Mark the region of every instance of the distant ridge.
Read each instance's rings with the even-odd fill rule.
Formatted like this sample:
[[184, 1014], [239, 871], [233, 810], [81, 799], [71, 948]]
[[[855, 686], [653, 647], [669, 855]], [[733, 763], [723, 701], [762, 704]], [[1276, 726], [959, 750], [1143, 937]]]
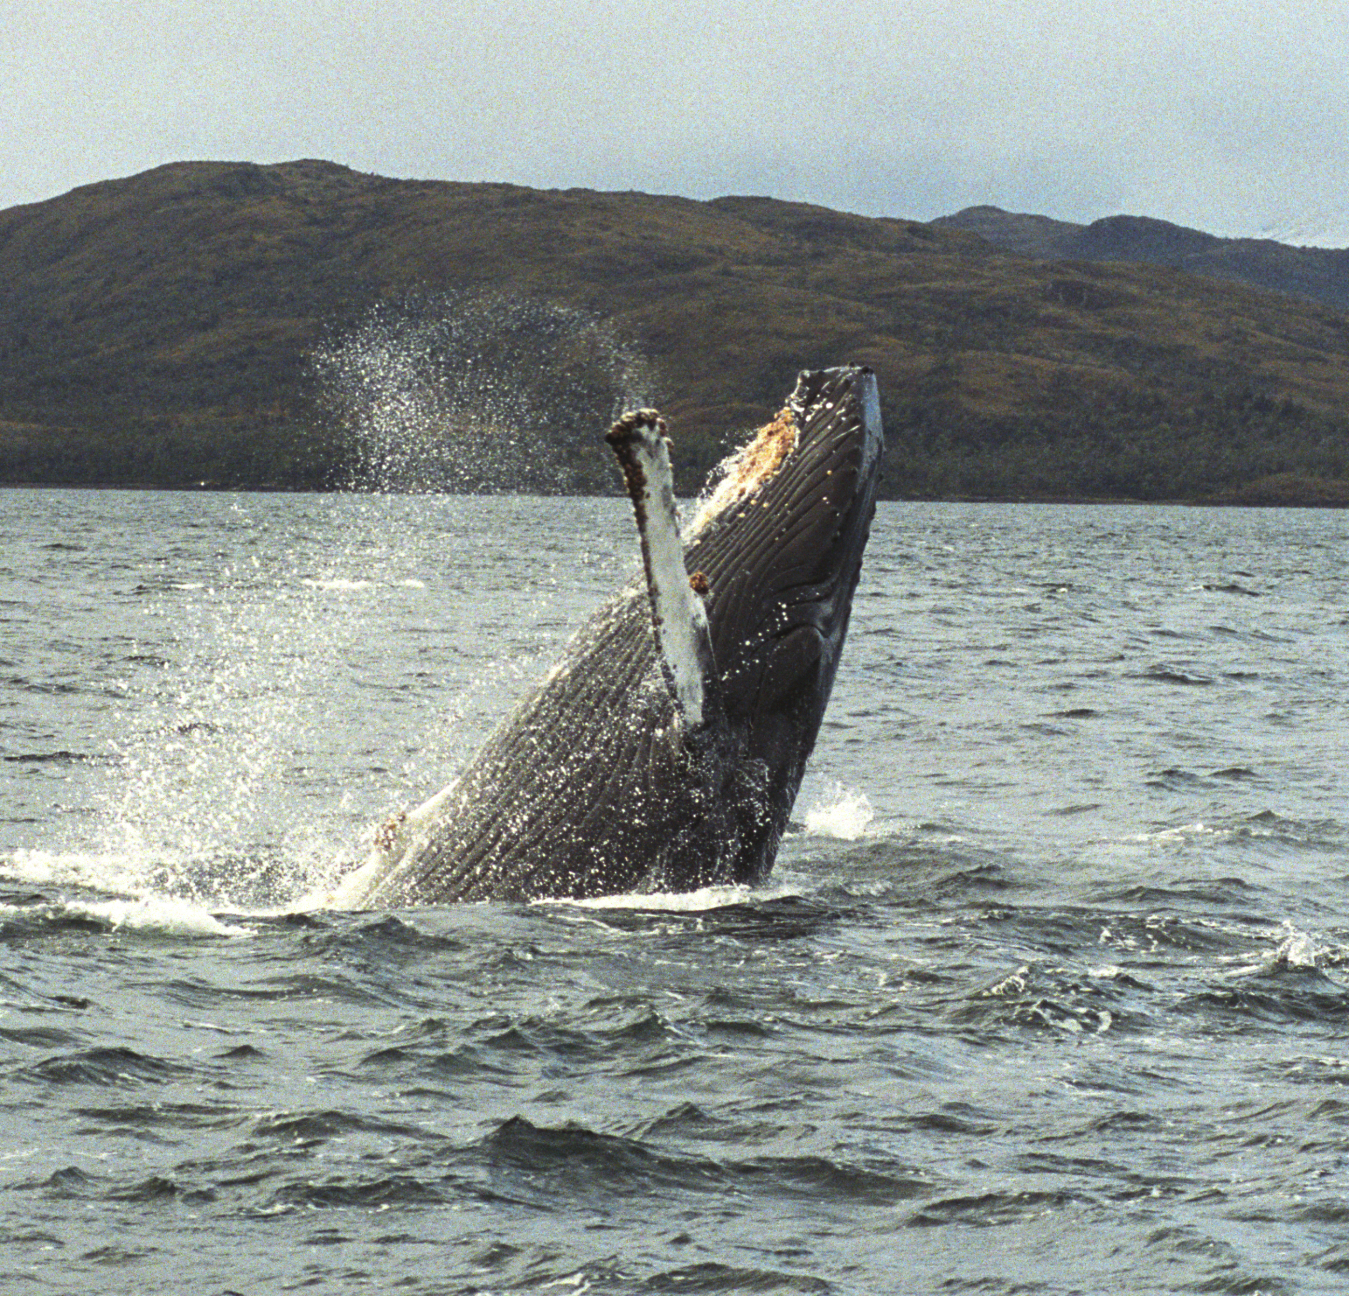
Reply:
[[1007, 212], [994, 206], [975, 206], [932, 221], [936, 226], [970, 232], [1005, 250], [1042, 259], [1136, 262], [1162, 265], [1323, 302], [1341, 310], [1349, 310], [1349, 249], [1294, 247], [1268, 239], [1228, 239], [1144, 216], [1115, 215], [1082, 226], [1041, 216]]
[[[546, 338], [527, 356], [529, 321], [596, 320], [650, 372], [640, 398], [658, 401], [673, 427], [680, 489], [693, 490], [733, 436], [769, 415], [799, 367], [865, 362], [879, 374], [887, 429], [883, 493], [918, 498], [1199, 500], [1328, 504], [1349, 502], [1349, 317], [1326, 302], [1262, 291], [1232, 272], [1233, 256], [1267, 268], [1265, 288], [1330, 283], [1345, 255], [1220, 239], [1141, 218], [1116, 217], [1084, 227], [979, 208], [929, 224], [898, 218], [875, 219], [761, 197], [689, 198], [383, 178], [315, 159], [285, 163], [181, 162], [0, 212], [0, 483], [323, 488], [352, 480], [354, 445], [315, 376], [316, 358], [376, 319], [385, 339], [416, 341], [425, 436], [440, 436], [436, 348], [453, 330], [438, 315], [470, 300], [479, 326], [496, 311], [527, 323], [510, 336], [484, 336], [475, 375], [509, 389], [534, 373], [578, 375], [572, 405], [519, 416], [502, 436], [522, 432], [541, 453], [515, 457], [490, 482], [495, 489], [614, 490], [616, 475], [599, 438], [613, 394], [583, 357], [561, 356]], [[342, 399], [358, 410], [370, 392], [349, 386]]]

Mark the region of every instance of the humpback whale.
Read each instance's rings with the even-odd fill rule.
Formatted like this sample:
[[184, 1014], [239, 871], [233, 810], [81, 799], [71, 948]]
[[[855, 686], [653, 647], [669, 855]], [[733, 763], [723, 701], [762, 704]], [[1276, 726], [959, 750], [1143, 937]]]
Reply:
[[581, 898], [761, 882], [771, 868], [830, 696], [874, 511], [882, 435], [876, 379], [868, 368], [854, 366], [801, 372], [782, 410], [731, 459], [685, 531], [679, 531], [664, 422], [653, 409], [626, 413], [608, 433], [635, 511], [644, 569], [576, 634], [561, 661], [494, 734], [458, 779], [422, 806], [383, 825], [371, 858], [339, 884], [334, 903], [359, 908], [491, 899]]

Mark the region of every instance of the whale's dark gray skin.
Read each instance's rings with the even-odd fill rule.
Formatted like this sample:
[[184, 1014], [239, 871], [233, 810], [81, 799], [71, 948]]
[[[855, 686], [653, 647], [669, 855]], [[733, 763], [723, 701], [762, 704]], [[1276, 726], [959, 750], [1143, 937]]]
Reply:
[[[648, 576], [617, 593], [573, 639], [563, 660], [500, 728], [456, 782], [415, 812], [388, 821], [372, 859], [340, 885], [334, 903], [355, 908], [487, 899], [576, 898], [759, 883], [770, 871], [830, 696], [873, 514], [882, 437], [875, 379], [868, 368], [852, 367], [802, 373], [783, 411], [736, 456], [688, 531], [678, 584], [692, 617], [687, 636], [697, 649], [682, 665], [667, 640], [674, 603], [663, 605], [652, 554], [660, 546], [656, 490], [631, 457], [635, 437], [660, 459], [664, 430], [650, 410], [626, 416], [610, 434], [636, 505]], [[701, 677], [676, 684], [679, 670], [694, 669]]]

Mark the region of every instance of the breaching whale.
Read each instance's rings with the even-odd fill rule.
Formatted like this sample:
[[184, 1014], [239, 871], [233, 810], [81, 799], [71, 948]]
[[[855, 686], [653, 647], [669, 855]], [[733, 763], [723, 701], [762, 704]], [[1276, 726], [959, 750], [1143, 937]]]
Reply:
[[802, 372], [783, 409], [731, 460], [682, 537], [675, 507], [665, 426], [655, 410], [629, 412], [608, 433], [635, 509], [644, 573], [613, 597], [573, 638], [562, 661], [503, 724], [457, 780], [421, 807], [384, 825], [371, 858], [339, 884], [334, 904], [362, 908], [490, 899], [576, 898], [759, 883], [771, 868], [830, 696], [874, 510], [882, 434], [877, 383], [870, 369], [857, 366]]

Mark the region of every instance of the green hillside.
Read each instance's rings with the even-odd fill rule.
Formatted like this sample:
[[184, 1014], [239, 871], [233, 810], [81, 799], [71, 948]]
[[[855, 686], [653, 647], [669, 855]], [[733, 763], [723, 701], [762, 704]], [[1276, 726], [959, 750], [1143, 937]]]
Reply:
[[614, 489], [599, 434], [617, 398], [656, 399], [671, 422], [684, 489], [698, 481], [730, 437], [769, 415], [798, 368], [860, 360], [879, 372], [888, 430], [884, 494], [915, 497], [1208, 499], [1332, 503], [1349, 501], [1349, 318], [1331, 307], [1154, 265], [1034, 260], [1005, 252], [967, 231], [897, 219], [872, 219], [762, 198], [687, 199], [378, 178], [319, 161], [282, 164], [179, 163], [0, 213], [0, 482], [319, 487], [360, 480], [375, 458], [387, 468], [402, 417], [417, 448], [394, 484], [434, 484], [437, 467], [461, 459], [448, 484], [541, 489]]
[[971, 207], [932, 222], [936, 226], [976, 234], [1003, 250], [1029, 256], [1066, 260], [1140, 262], [1169, 267], [1319, 301], [1341, 311], [1349, 309], [1349, 250], [1291, 246], [1268, 239], [1222, 238], [1198, 230], [1147, 217], [1115, 215], [1081, 225], [1029, 214], [1009, 213], [993, 206]]

